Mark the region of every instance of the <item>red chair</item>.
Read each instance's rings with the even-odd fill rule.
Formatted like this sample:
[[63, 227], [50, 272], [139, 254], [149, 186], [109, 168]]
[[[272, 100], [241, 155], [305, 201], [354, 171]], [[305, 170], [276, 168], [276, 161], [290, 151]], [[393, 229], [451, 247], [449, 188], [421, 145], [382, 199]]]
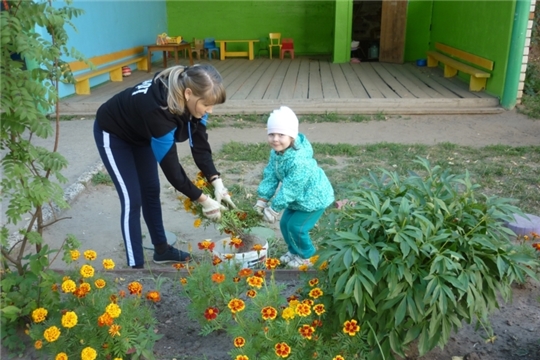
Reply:
[[283, 38], [281, 43], [282, 45], [280, 57], [282, 59], [284, 59], [284, 54], [288, 51], [291, 58], [292, 59], [294, 59], [294, 42], [292, 38]]

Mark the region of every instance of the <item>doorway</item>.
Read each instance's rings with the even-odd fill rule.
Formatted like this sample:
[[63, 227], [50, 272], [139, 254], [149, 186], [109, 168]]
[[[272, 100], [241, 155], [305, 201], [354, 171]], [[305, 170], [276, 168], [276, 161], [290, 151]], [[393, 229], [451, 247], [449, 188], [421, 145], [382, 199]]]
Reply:
[[382, 7], [382, 0], [353, 0], [353, 7], [352, 32], [352, 39], [359, 42], [357, 49], [351, 53], [351, 58], [357, 58], [362, 62], [375, 61], [379, 60], [378, 51], [380, 47]]

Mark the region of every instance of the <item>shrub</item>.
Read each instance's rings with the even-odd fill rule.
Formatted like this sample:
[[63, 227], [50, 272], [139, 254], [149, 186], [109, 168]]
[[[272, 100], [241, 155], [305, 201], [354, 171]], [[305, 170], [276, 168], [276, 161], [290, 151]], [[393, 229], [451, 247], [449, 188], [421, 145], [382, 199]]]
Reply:
[[509, 238], [515, 234], [504, 225], [514, 213], [522, 213], [507, 199], [493, 197], [485, 199], [479, 192], [478, 186], [472, 183], [468, 173], [456, 175], [438, 166], [432, 168], [427, 160], [417, 158], [416, 162], [422, 165], [425, 176], [414, 174], [401, 178], [398, 174], [382, 170], [380, 176], [373, 173], [357, 182], [348, 195], [346, 203], [339, 210], [333, 210], [321, 225], [322, 242], [319, 261], [327, 261], [329, 266], [326, 278], [324, 302], [329, 304], [327, 320], [336, 322], [330, 329], [349, 318], [354, 318], [374, 330], [366, 334], [371, 359], [390, 359], [396, 354], [403, 356], [406, 346], [416, 340], [421, 355], [438, 345], [442, 347], [448, 342], [451, 331], [459, 329], [464, 321], [469, 323], [475, 321], [489, 331], [489, 313], [498, 307], [497, 293], [507, 302], [511, 297], [511, 284], [515, 281], [524, 282], [528, 276], [534, 277], [539, 265], [537, 258], [519, 251]]

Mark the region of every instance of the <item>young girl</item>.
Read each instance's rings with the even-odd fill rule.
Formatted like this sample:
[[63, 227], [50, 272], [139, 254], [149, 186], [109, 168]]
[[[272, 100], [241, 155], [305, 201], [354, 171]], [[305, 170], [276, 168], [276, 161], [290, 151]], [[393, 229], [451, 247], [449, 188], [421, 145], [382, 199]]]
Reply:
[[269, 163], [264, 170], [262, 180], [258, 188], [258, 200], [255, 206], [256, 210], [263, 215], [265, 222], [274, 223], [277, 219], [280, 211], [284, 210], [280, 223], [280, 228], [288, 249], [287, 253], [280, 257], [280, 261], [292, 267], [298, 267], [302, 265], [310, 265], [309, 258], [313, 256], [316, 251], [312, 243], [309, 233], [326, 209], [334, 200], [333, 188], [324, 172], [313, 157], [313, 149], [306, 136], [298, 132], [298, 120], [295, 114], [290, 108], [283, 106], [270, 114], [267, 125], [268, 141], [271, 148]]
[[[191, 199], [200, 203], [206, 216], [211, 219], [219, 220], [222, 208], [221, 199], [234, 206], [214, 164], [206, 130], [207, 117], [215, 105], [225, 103], [226, 95], [221, 76], [212, 65], [196, 65], [191, 67], [175, 66], [158, 73], [154, 78], [122, 91], [110, 99], [98, 109], [94, 129], [95, 142], [104, 164], [115, 185], [121, 204], [121, 225], [128, 265], [134, 268], [142, 268], [144, 264], [140, 216], [142, 211], [154, 249], [153, 262], [160, 263], [190, 261], [190, 254], [168, 245], [163, 224], [158, 171], [158, 164], [173, 187]], [[214, 187], [216, 200], [205, 195], [190, 180], [179, 162], [175, 143], [188, 141], [195, 163]]]

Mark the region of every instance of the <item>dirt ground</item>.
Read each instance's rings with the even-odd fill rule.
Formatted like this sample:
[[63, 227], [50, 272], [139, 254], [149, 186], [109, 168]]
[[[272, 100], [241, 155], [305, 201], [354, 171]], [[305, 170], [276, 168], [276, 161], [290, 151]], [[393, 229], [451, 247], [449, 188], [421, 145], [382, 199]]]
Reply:
[[[361, 144], [382, 142], [421, 143], [430, 145], [440, 142], [447, 142], [476, 147], [492, 144], [502, 144], [515, 146], [540, 145], [540, 121], [527, 118], [513, 111], [501, 114], [472, 116], [438, 116], [390, 117], [386, 120], [361, 123], [302, 123], [300, 127], [312, 142], [345, 143]], [[485, 342], [483, 331], [475, 332], [473, 325], [465, 325], [458, 333], [453, 334], [450, 341], [444, 349], [435, 349], [425, 356], [419, 358], [412, 350], [407, 359], [428, 360], [447, 360], [471, 359], [489, 360], [540, 360], [540, 284], [529, 281], [525, 286], [515, 286], [513, 302], [507, 304], [500, 300], [500, 309], [491, 315], [494, 333], [498, 336], [493, 344]], [[47, 229], [44, 239], [54, 247], [60, 245], [66, 234], [73, 234], [83, 243], [82, 249], [95, 249], [101, 257], [114, 258], [126, 282], [139, 280], [148, 288], [155, 286], [148, 271], [126, 271], [124, 250], [118, 220], [120, 209], [116, 192], [112, 187], [103, 185], [96, 186], [88, 185], [71, 204], [71, 208], [62, 214], [66, 219]], [[169, 282], [161, 288], [162, 300], [155, 307], [159, 333], [164, 335], [154, 348], [158, 360], [182, 359], [199, 360], [228, 360], [227, 351], [231, 349], [231, 340], [224, 333], [199, 336], [199, 325], [189, 320], [186, 313], [187, 300], [178, 296], [178, 289]], [[176, 195], [162, 178], [162, 204], [166, 229], [177, 236], [177, 245], [185, 251], [189, 245], [206, 238], [216, 239], [219, 234], [215, 229], [194, 229], [192, 216], [181, 210]], [[264, 125], [237, 128], [227, 127], [210, 129], [210, 140], [216, 152], [225, 143], [232, 140], [248, 142], [262, 142], [265, 138]], [[220, 170], [229, 177], [242, 177], [245, 185], [256, 184], [255, 173], [260, 174], [260, 169], [245, 169], [234, 171], [225, 168]], [[85, 131], [90, 135], [92, 119], [78, 120], [64, 124], [64, 133], [75, 130], [67, 130], [71, 125], [79, 133]], [[94, 153], [88, 151], [84, 154], [63, 152], [69, 156], [77, 156], [77, 161], [93, 163], [94, 159], [86, 159]], [[77, 146], [92, 149], [92, 144], [83, 143], [84, 137], [77, 137]], [[180, 158], [190, 155], [187, 146], [179, 145]], [[28, 352], [22, 359], [37, 359], [30, 345]], [[162, 267], [152, 265], [153, 273], [156, 277]]]

